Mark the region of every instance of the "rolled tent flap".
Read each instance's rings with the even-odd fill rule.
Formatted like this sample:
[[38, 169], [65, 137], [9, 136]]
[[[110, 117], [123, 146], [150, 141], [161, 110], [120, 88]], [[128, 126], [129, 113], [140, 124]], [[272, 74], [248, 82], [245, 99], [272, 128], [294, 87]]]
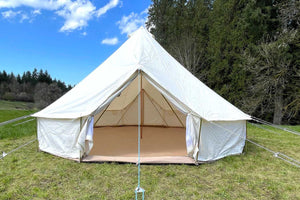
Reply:
[[198, 117], [191, 114], [188, 114], [186, 118], [186, 142], [187, 154], [191, 157], [192, 157], [196, 160], [197, 160], [196, 157], [199, 150], [198, 147], [199, 136], [200, 130], [200, 125], [201, 119]]
[[81, 158], [85, 151], [85, 145], [86, 135], [88, 128], [88, 121], [90, 121], [90, 117], [88, 117], [88, 119], [84, 121], [83, 125], [81, 125], [81, 128], [79, 134], [77, 138], [78, 138], [76, 142], [76, 145], [75, 145], [77, 149], [78, 149], [80, 153], [80, 157], [78, 158]]
[[93, 131], [94, 123], [94, 118], [92, 115], [89, 119], [87, 131], [86, 135], [85, 144], [85, 154], [88, 155], [91, 150], [93, 146], [93, 135], [94, 129]]
[[84, 154], [86, 155], [88, 154], [93, 146], [93, 126], [94, 118], [93, 116], [89, 116], [84, 122], [83, 124], [80, 132], [78, 138], [76, 145], [76, 146], [80, 151], [80, 159]]

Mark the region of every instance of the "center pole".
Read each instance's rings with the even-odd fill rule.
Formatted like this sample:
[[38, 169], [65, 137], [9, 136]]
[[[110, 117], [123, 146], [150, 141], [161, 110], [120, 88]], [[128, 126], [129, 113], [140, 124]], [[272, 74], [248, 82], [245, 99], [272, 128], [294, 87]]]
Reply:
[[145, 190], [144, 189], [140, 187], [140, 148], [141, 130], [141, 74], [142, 76], [141, 71], [142, 70], [138, 70], [138, 79], [139, 77], [138, 84], [138, 90], [139, 94], [138, 103], [138, 164], [137, 162], [138, 168], [138, 185], [136, 189], [135, 190], [135, 199], [137, 200], [138, 198], [138, 193], [142, 193], [142, 199], [144, 200], [144, 194]]
[[140, 111], [141, 115], [140, 113], [141, 117], [140, 115], [141, 119], [140, 117], [141, 121], [140, 123], [141, 125], [140, 136], [141, 140], [143, 138], [143, 134], [144, 118], [144, 91], [142, 81], [142, 75], [140, 72], [140, 87], [139, 92], [141, 101], [140, 108], [141, 108]]

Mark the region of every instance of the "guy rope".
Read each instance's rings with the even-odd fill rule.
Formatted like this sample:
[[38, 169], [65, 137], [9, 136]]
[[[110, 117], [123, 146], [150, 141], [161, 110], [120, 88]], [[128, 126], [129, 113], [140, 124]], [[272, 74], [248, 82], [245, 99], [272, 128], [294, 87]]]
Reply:
[[[28, 142], [12, 150], [7, 153], [6, 152], [2, 152], [2, 155], [0, 155], [0, 159], [2, 159], [8, 155], [28, 145], [32, 143], [36, 140], [38, 139], [36, 138], [32, 140], [31, 140]], [[28, 115], [20, 117], [14, 119], [3, 122], [0, 123], [0, 126], [2, 126], [15, 122], [31, 117], [31, 115]], [[30, 119], [20, 123], [15, 124], [12, 126], [16, 126], [27, 123], [28, 122], [35, 120], [35, 118], [31, 119]]]

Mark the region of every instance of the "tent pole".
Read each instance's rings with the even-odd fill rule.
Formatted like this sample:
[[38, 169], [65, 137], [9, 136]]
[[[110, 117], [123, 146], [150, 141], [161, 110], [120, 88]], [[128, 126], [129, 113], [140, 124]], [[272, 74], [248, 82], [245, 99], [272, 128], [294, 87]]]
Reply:
[[141, 128], [141, 97], [140, 99], [141, 95], [141, 70], [139, 70], [139, 77], [140, 81], [138, 83], [139, 96], [138, 101], [138, 189], [140, 186], [140, 144]]
[[[80, 133], [82, 129], [82, 117], [80, 117]], [[78, 162], [81, 163], [81, 158], [82, 160], [81, 156], [81, 152], [79, 150], [79, 157]]]
[[[138, 193], [142, 193], [142, 199], [144, 200], [144, 194], [145, 190], [144, 189], [140, 187], [140, 147], [141, 125], [141, 99], [139, 96], [138, 100], [138, 164], [137, 162], [138, 168], [138, 185], [135, 190], [135, 199], [137, 200], [138, 198]], [[138, 82], [138, 87], [139, 95], [140, 97], [141, 96], [141, 92], [140, 94], [141, 88], [141, 81]], [[141, 70], [138, 71], [139, 75], [139, 79], [141, 79]]]
[[140, 73], [140, 90], [141, 106], [141, 136], [140, 134], [141, 138], [142, 139], [143, 128], [144, 122], [144, 91], [142, 87], [142, 73]]
[[144, 90], [142, 89], [140, 93], [141, 101], [141, 140], [142, 138], [143, 129], [144, 123]]
[[172, 111], [175, 115], [180, 123], [181, 123], [182, 127], [184, 127], [184, 125], [174, 110], [170, 104], [164, 96], [165, 95], [161, 94], [164, 99], [167, 103], [171, 109]]

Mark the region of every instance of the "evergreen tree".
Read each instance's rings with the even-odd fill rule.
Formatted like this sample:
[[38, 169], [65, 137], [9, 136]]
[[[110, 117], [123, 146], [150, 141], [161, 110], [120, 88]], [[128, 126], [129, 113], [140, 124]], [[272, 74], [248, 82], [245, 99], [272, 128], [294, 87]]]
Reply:
[[[299, 64], [300, 60], [299, 43], [299, 1], [291, 0], [188, 0], [153, 0], [149, 12], [147, 26], [160, 44], [184, 66], [213, 89], [232, 103], [250, 113], [278, 123], [284, 118], [296, 123], [299, 115], [300, 102], [299, 97]], [[249, 62], [254, 62], [251, 71], [249, 67]], [[259, 84], [261, 80], [268, 84]], [[269, 73], [264, 73], [267, 67]], [[270, 65], [268, 60], [272, 60]], [[281, 71], [280, 76], [277, 74]]]
[[220, 0], [216, 0], [213, 5], [213, 9], [211, 13], [211, 24], [209, 34], [209, 42], [208, 51], [210, 58], [210, 68], [208, 74], [208, 85], [231, 102], [239, 107], [243, 107], [243, 102], [241, 97], [245, 96], [246, 88], [247, 75], [242, 64], [243, 60], [241, 56], [244, 50], [256, 44], [265, 33], [277, 30], [276, 16], [274, 16], [275, 9], [272, 8], [272, 0], [260, 1]]
[[48, 105], [72, 88], [69, 84], [67, 88], [65, 83], [59, 80], [53, 80], [48, 72], [41, 70], [39, 71], [35, 68], [32, 73], [29, 71], [23, 73], [22, 78], [19, 74], [16, 76], [12, 73], [7, 75], [6, 71], [0, 72], [0, 99], [15, 101], [20, 101], [35, 102], [40, 108], [44, 107]]
[[[299, 41], [299, 28], [297, 24], [297, 19], [293, 13], [299, 13], [300, 9], [299, 4], [295, 7], [289, 8], [287, 6], [296, 5], [289, 1], [287, 1], [274, 5], [279, 12], [278, 19], [280, 26], [276, 34], [269, 32], [267, 36], [258, 46], [248, 50], [244, 53], [245, 65], [252, 75], [252, 79], [249, 80], [251, 85], [249, 89], [248, 105], [251, 105], [253, 113], [260, 113], [265, 119], [268, 115], [268, 112], [272, 118], [274, 124], [281, 124], [283, 119], [291, 120], [291, 123], [296, 122], [294, 119], [299, 118], [299, 111], [300, 103], [299, 99], [300, 95], [300, 81], [299, 52], [300, 48]], [[286, 10], [297, 10], [291, 14], [286, 12]]]
[[38, 81], [38, 72], [36, 68], [35, 67], [32, 73], [31, 82], [32, 85], [36, 85]]
[[184, 66], [191, 72], [198, 77], [202, 77], [203, 71], [199, 71], [207, 65], [206, 50], [208, 38], [208, 19], [210, 7], [210, 3], [208, 1], [200, 0], [187, 1], [187, 0], [154, 0], [149, 10], [149, 15], [147, 25], [148, 29], [150, 29], [151, 33], [155, 35], [156, 40]]

